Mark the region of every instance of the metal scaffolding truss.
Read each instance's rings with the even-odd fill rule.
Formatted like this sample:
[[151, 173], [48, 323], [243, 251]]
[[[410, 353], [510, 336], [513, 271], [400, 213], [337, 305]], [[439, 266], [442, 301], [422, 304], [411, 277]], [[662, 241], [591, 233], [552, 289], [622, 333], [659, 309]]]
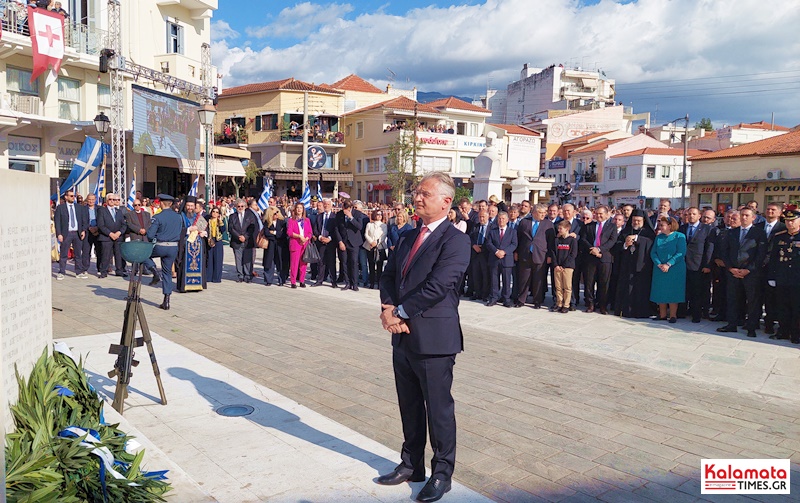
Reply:
[[[209, 174], [208, 179], [204, 181], [209, 187], [209, 196], [210, 200], [216, 200], [216, 171], [215, 154], [213, 146], [214, 141], [213, 130], [213, 124], [203, 126], [204, 130], [206, 145], [204, 154], [209, 167]], [[204, 95], [204, 104], [211, 102], [212, 93], [211, 91], [215, 77], [212, 73], [212, 68], [210, 46], [208, 43], [202, 43], [202, 49], [201, 72]]]

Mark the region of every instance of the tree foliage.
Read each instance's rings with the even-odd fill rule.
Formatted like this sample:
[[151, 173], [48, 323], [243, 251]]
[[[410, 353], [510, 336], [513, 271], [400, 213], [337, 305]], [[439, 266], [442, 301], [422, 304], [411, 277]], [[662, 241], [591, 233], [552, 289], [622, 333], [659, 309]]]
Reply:
[[707, 131], [711, 131], [713, 130], [713, 126], [710, 118], [701, 118], [700, 122], [695, 123], [695, 128], [698, 129], [703, 129]]
[[403, 202], [405, 194], [409, 187], [415, 184], [418, 180], [417, 168], [413, 161], [414, 157], [420, 150], [420, 145], [415, 140], [416, 121], [412, 120], [407, 123], [405, 128], [401, 130], [396, 141], [390, 145], [385, 168], [387, 173], [387, 179], [392, 187], [392, 195], [394, 200]]

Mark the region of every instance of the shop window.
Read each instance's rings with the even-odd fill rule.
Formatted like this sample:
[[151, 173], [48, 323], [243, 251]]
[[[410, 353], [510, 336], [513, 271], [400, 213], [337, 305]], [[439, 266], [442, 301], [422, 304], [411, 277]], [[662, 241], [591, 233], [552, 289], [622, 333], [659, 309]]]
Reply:
[[647, 166], [646, 169], [646, 178], [651, 179], [655, 179], [656, 169], [657, 168], [653, 165], [654, 166]]
[[702, 209], [707, 207], [713, 209], [713, 203], [712, 199], [713, 195], [711, 194], [699, 194], [698, 203], [698, 207]]
[[80, 81], [61, 77], [58, 80], [59, 116], [60, 119], [72, 121], [76, 121], [80, 120]]

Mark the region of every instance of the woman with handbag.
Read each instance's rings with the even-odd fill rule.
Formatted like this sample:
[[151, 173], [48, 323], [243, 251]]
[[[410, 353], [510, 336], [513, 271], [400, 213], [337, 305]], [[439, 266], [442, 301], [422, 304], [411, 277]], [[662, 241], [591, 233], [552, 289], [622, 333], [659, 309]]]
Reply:
[[269, 207], [265, 212], [263, 231], [264, 235], [268, 242], [267, 246], [264, 250], [262, 264], [264, 271], [264, 280], [266, 286], [270, 286], [275, 280], [275, 273], [278, 272], [278, 286], [282, 285], [280, 274], [280, 267], [275, 267], [280, 265], [280, 259], [279, 246], [277, 240], [279, 222], [282, 215], [277, 207]]
[[213, 207], [210, 212], [208, 224], [207, 255], [207, 261], [206, 274], [207, 282], [221, 283], [223, 267], [224, 253], [223, 236], [227, 229], [219, 208]]
[[303, 203], [298, 202], [293, 206], [292, 218], [288, 220], [286, 230], [289, 241], [289, 277], [292, 288], [297, 288], [298, 279], [301, 288], [305, 288], [305, 279], [307, 263], [303, 261], [303, 255], [312, 238], [313, 233], [310, 221], [305, 215], [305, 208]]
[[374, 289], [376, 283], [380, 278], [386, 258], [387, 240], [387, 226], [382, 220], [383, 214], [381, 210], [373, 210], [371, 216], [371, 220], [367, 225], [365, 230], [363, 247], [367, 250], [367, 255], [369, 271], [369, 288]]

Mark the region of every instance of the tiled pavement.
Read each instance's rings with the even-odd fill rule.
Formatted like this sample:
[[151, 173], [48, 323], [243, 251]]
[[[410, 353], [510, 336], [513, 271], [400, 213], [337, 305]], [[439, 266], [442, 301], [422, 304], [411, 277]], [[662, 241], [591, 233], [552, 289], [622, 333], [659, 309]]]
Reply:
[[[454, 392], [457, 403], [459, 442], [455, 479], [498, 501], [695, 501], [700, 499], [699, 466], [701, 458], [792, 458], [792, 493], [800, 494], [800, 349], [782, 342], [717, 335], [709, 322], [671, 326], [580, 313], [556, 314], [542, 310], [491, 308], [465, 301], [461, 307], [467, 350], [457, 358]], [[171, 311], [156, 310], [161, 291], [143, 286], [147, 317], [152, 330], [394, 450], [400, 448], [400, 425], [395, 398], [388, 337], [379, 327], [377, 291], [343, 292], [326, 287], [294, 290], [256, 283], [245, 285], [227, 280], [200, 293], [173, 295]], [[53, 305], [64, 310], [54, 313], [54, 338], [104, 333], [121, 328], [127, 282], [117, 278], [77, 280], [70, 273], [65, 281], [53, 283]], [[792, 501], [791, 497], [772, 496], [764, 501]], [[726, 496], [719, 501], [740, 501], [747, 497]]]

